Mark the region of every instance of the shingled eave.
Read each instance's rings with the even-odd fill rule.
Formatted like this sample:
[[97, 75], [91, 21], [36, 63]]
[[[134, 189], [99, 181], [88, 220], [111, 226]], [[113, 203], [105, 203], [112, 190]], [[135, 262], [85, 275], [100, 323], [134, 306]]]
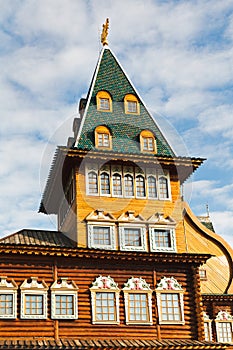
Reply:
[[168, 339], [164, 340], [148, 339], [129, 339], [125, 338], [109, 339], [101, 339], [97, 338], [93, 339], [87, 338], [81, 338], [75, 339], [71, 338], [65, 339], [44, 338], [32, 339], [17, 338], [8, 338], [0, 339], [0, 349], [40, 349], [48, 350], [57, 349], [87, 349], [91, 350], [106, 349], [149, 349], [168, 350], [166, 349], [175, 350], [177, 349], [182, 350], [207, 350], [205, 349], [214, 350], [222, 350], [232, 345], [230, 344], [226, 344], [214, 342], [183, 339], [174, 339], [176, 340]]
[[219, 235], [206, 227], [206, 226], [201, 223], [192, 211], [188, 204], [184, 202], [184, 216], [186, 216], [198, 230], [201, 230], [202, 234], [210, 240], [212, 241], [222, 250], [226, 257], [228, 262], [229, 266], [230, 275], [229, 280], [225, 293], [233, 293], [233, 250], [229, 244]]

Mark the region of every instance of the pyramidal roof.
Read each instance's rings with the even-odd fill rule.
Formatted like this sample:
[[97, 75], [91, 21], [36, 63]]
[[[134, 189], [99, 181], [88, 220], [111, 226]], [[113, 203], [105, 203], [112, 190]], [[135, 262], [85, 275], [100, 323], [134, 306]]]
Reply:
[[[95, 150], [95, 139], [94, 132], [96, 127], [102, 125], [108, 127], [112, 136], [112, 147], [111, 152], [137, 154], [141, 153], [139, 139], [141, 131], [146, 130], [152, 131], [156, 138], [157, 150], [157, 156], [173, 156], [175, 155], [171, 147], [168, 143], [155, 121], [147, 109], [144, 103], [126, 74], [117, 59], [108, 46], [105, 45], [102, 50], [98, 61], [85, 103], [85, 111], [81, 121], [80, 127], [75, 141], [74, 148], [81, 150]], [[96, 96], [99, 91], [106, 91], [112, 96], [112, 112], [101, 111], [97, 110]], [[140, 112], [138, 115], [132, 114], [125, 114], [124, 107], [124, 97], [128, 94], [132, 94], [136, 96], [140, 105]]]

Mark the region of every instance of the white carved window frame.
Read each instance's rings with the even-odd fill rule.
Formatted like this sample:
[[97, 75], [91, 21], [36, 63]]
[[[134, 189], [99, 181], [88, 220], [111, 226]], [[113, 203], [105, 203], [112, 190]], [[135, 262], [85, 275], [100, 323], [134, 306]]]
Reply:
[[204, 320], [204, 328], [205, 340], [208, 341], [212, 341], [212, 321], [206, 313], [204, 311], [204, 316], [203, 314]]
[[[156, 294], [157, 305], [158, 311], [159, 320], [159, 324], [178, 324], [183, 325], [185, 324], [184, 313], [184, 291], [181, 286], [173, 277], [169, 278], [164, 277], [160, 282], [155, 290]], [[178, 303], [180, 311], [180, 320], [163, 320], [162, 315], [162, 308], [161, 297], [163, 294], [170, 295], [178, 294]], [[168, 287], [167, 280], [172, 281], [173, 286], [172, 287]]]
[[[52, 284], [51, 289], [51, 318], [54, 319], [78, 319], [78, 288], [74, 282], [72, 280], [69, 284], [67, 281], [68, 278], [63, 277], [63, 278], [57, 280]], [[73, 312], [73, 314], [57, 314], [56, 311], [56, 297], [59, 296], [72, 296]]]
[[[97, 221], [95, 222], [89, 222], [87, 223], [88, 239], [88, 247], [91, 248], [99, 249], [114, 250], [116, 249], [115, 229], [115, 223], [113, 222], [105, 222]], [[94, 241], [94, 235], [93, 231], [94, 227], [104, 227], [109, 228], [110, 232], [110, 245], [105, 245], [95, 244]]]
[[[20, 288], [21, 290], [21, 299], [20, 318], [23, 319], [47, 319], [47, 295], [48, 287], [44, 281], [43, 282], [43, 279], [41, 283], [37, 282], [38, 277], [32, 277], [28, 280], [32, 280], [29, 283], [27, 278], [23, 283]], [[42, 296], [42, 314], [26, 314], [26, 298], [28, 295], [35, 296]]]
[[[98, 185], [99, 191], [100, 196], [107, 197], [111, 197], [112, 191], [111, 177], [110, 166], [108, 165], [102, 165], [104, 166], [100, 168], [99, 173], [99, 181]], [[105, 174], [108, 176], [109, 192], [110, 193], [104, 193], [102, 190], [102, 181], [101, 177], [104, 173]]]
[[[165, 172], [158, 172], [157, 177], [157, 182], [158, 198], [159, 200], [170, 201], [171, 199], [171, 193], [170, 176], [169, 171], [165, 170], [163, 171]], [[167, 182], [167, 191], [168, 195], [167, 197], [163, 197], [161, 196], [160, 185], [160, 178], [166, 178]]]
[[[124, 181], [124, 177], [122, 176], [122, 172], [118, 171], [114, 171], [114, 167], [113, 166], [111, 180], [112, 193], [112, 197], [116, 197], [117, 199], [117, 197], [122, 198], [124, 193], [124, 187], [123, 183]], [[120, 176], [121, 190], [121, 195], [117, 194], [114, 194], [114, 176], [117, 176], [115, 175]]]
[[[92, 317], [92, 324], [114, 324], [116, 325], [120, 323], [119, 306], [120, 305], [119, 300], [120, 289], [118, 288], [116, 283], [114, 281], [110, 276], [106, 277], [102, 276], [99, 276], [95, 281], [90, 289], [91, 295]], [[113, 293], [114, 295], [114, 302], [115, 320], [98, 320], [96, 314], [96, 294], [98, 293]], [[102, 282], [104, 278], [107, 282], [105, 287]]]
[[[175, 230], [174, 226], [160, 225], [153, 224], [149, 224], [149, 234], [150, 246], [150, 250], [153, 252], [176, 252], [176, 239]], [[156, 230], [163, 231], [169, 231], [170, 237], [171, 246], [169, 247], [164, 246], [159, 246], [159, 248], [156, 244], [154, 231]]]
[[[151, 325], [153, 324], [152, 317], [152, 295], [153, 291], [152, 291], [147, 283], [141, 278], [137, 278], [131, 277], [133, 278], [129, 279], [124, 288], [122, 289], [124, 294], [125, 313], [126, 323], [128, 325], [140, 325], [138, 324], [147, 325]], [[130, 320], [129, 303], [129, 295], [131, 294], [142, 294], [146, 295], [147, 299], [147, 320]], [[136, 286], [136, 282], [134, 281], [138, 281], [138, 286]]]
[[[147, 251], [146, 236], [146, 226], [145, 224], [141, 224], [137, 222], [131, 223], [119, 223], [119, 236], [120, 246], [120, 250], [125, 251]], [[141, 240], [141, 246], [126, 246], [125, 233], [125, 229], [138, 229], [140, 230]]]
[[[95, 196], [99, 196], [99, 190], [100, 192], [99, 185], [99, 173], [98, 164], [92, 163], [87, 163], [85, 167], [85, 173], [86, 191], [87, 195]], [[90, 191], [89, 184], [89, 174], [92, 173], [92, 172], [96, 174], [97, 184], [97, 193], [93, 193]]]
[[[215, 319], [216, 330], [217, 340], [218, 342], [222, 342], [227, 343], [227, 342], [232, 343], [233, 341], [233, 317], [228, 312], [224, 311], [219, 311], [219, 312]], [[222, 340], [221, 335], [221, 330], [220, 328], [224, 323], [230, 326], [229, 328], [231, 333], [226, 335], [228, 336], [227, 337], [231, 339], [229, 340]]]
[[13, 278], [11, 281], [7, 281], [7, 277], [5, 276], [1, 276], [0, 279], [1, 279], [0, 284], [0, 295], [5, 295], [7, 296], [11, 295], [12, 297], [12, 312], [11, 314], [5, 313], [6, 314], [1, 313], [0, 315], [0, 319], [13, 319], [17, 318], [17, 289], [18, 289], [17, 285], [14, 281]]

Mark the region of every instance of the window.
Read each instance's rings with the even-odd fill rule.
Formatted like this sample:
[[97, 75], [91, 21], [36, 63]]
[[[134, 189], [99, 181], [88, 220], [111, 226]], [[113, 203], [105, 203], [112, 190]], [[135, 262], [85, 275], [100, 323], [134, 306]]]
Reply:
[[113, 279], [109, 276], [107, 277], [99, 276], [93, 283], [90, 289], [91, 293], [92, 307], [92, 324], [119, 324], [119, 293], [120, 291]]
[[159, 179], [159, 199], [169, 199], [169, 194], [168, 181], [167, 177], [163, 176], [160, 176]]
[[151, 198], [157, 198], [157, 189], [156, 178], [153, 176], [148, 176], [148, 180], [147, 178], [148, 184], [148, 197]]
[[97, 148], [104, 149], [111, 149], [112, 147], [112, 137], [110, 132], [108, 128], [104, 126], [101, 125], [101, 126], [96, 127], [95, 132], [95, 145]]
[[125, 284], [123, 290], [124, 294], [125, 304], [126, 324], [152, 324], [152, 292], [149, 286], [144, 279], [140, 278], [136, 278], [132, 277]]
[[128, 114], [139, 114], [140, 112], [140, 107], [139, 102], [136, 96], [132, 94], [127, 94], [124, 98], [124, 105], [125, 113]]
[[120, 239], [120, 249], [123, 250], [140, 250], [145, 251], [146, 249], [146, 240], [145, 233], [146, 235], [146, 230], [145, 226], [137, 227], [139, 226], [122, 226], [120, 223], [119, 227]]
[[92, 171], [88, 173], [88, 193], [91, 194], [98, 194], [98, 176], [96, 172]]
[[97, 108], [97, 110], [104, 112], [112, 112], [112, 99], [110, 94], [106, 91], [99, 91], [96, 96]]
[[113, 192], [113, 196], [122, 196], [122, 178], [120, 174], [113, 174], [112, 178]]
[[0, 319], [13, 319], [17, 317], [16, 312], [17, 314], [17, 286], [14, 280], [8, 281], [6, 276], [1, 276], [0, 279]]
[[102, 223], [94, 224], [88, 224], [88, 247], [91, 248], [97, 248], [108, 249], [110, 250], [115, 249], [115, 237], [114, 224], [112, 223], [106, 223], [100, 224]]
[[154, 134], [149, 130], [143, 130], [140, 134], [140, 147], [142, 152], [149, 152], [156, 153], [156, 142]]
[[176, 250], [175, 237], [175, 233], [174, 229], [169, 228], [165, 228], [162, 226], [158, 226], [154, 227], [149, 227], [150, 242], [151, 250], [152, 251], [174, 251]]
[[101, 172], [100, 179], [100, 184], [101, 194], [104, 195], [110, 195], [110, 183], [109, 174], [105, 172], [103, 172], [102, 174]]
[[64, 196], [59, 208], [59, 218], [58, 216], [59, 226], [61, 227], [75, 199], [75, 188], [74, 173], [73, 170], [66, 185], [64, 192]]
[[124, 176], [124, 189], [125, 197], [133, 197], [134, 195], [134, 183], [133, 176], [128, 174]]
[[143, 176], [142, 175], [138, 175], [137, 177], [136, 175], [136, 196], [139, 197], [145, 197], [145, 180]]
[[169, 278], [164, 277], [158, 285], [156, 289], [157, 305], [158, 305], [159, 321], [160, 324], [184, 324], [184, 314], [183, 295], [184, 291], [179, 284], [173, 277]]
[[223, 342], [227, 343], [230, 342], [230, 344], [233, 340], [232, 336], [233, 318], [227, 311], [219, 311], [218, 315], [216, 317], [215, 321], [216, 325], [217, 337], [217, 341], [219, 342]]
[[76, 285], [73, 281], [68, 282], [66, 277], [62, 277], [64, 278], [59, 279], [52, 284], [51, 289], [51, 305], [52, 303], [51, 318], [54, 319], [78, 319], [78, 306], [77, 308], [78, 302], [77, 297], [78, 289]]
[[206, 282], [207, 278], [207, 273], [206, 269], [202, 268], [200, 268], [199, 271], [200, 280], [205, 280]]
[[209, 317], [206, 313], [205, 311], [204, 314], [204, 328], [205, 340], [208, 341], [212, 341], [212, 333], [211, 322], [212, 322]]
[[21, 319], [47, 319], [47, 293], [48, 287], [44, 281], [40, 282], [37, 281], [37, 277], [31, 277], [29, 280], [25, 280], [21, 286]]

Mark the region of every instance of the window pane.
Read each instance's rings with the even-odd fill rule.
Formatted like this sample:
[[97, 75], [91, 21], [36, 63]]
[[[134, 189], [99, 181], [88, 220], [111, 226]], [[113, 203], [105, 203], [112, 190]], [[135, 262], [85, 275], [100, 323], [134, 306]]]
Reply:
[[100, 98], [100, 109], [103, 110], [110, 110], [110, 102], [108, 98]]
[[93, 241], [94, 245], [111, 245], [110, 231], [110, 227], [106, 227], [94, 226], [93, 229]]
[[108, 174], [104, 172], [104, 173], [101, 174], [101, 193], [104, 194], [110, 194], [110, 185], [109, 176]]
[[149, 176], [148, 179], [148, 194], [150, 198], [156, 198], [157, 196], [157, 191], [156, 178], [152, 176]]
[[57, 295], [55, 296], [56, 310], [56, 315], [74, 315], [74, 296], [72, 295]]
[[154, 151], [154, 138], [152, 137], [143, 137], [143, 150], [148, 151]]
[[218, 333], [219, 337], [218, 341], [221, 342], [232, 342], [232, 336], [231, 323], [229, 322], [218, 322]]
[[105, 147], [109, 148], [110, 146], [110, 139], [109, 134], [105, 133], [98, 133], [98, 147]]
[[43, 295], [25, 295], [25, 314], [28, 315], [43, 315]]
[[140, 175], [136, 177], [136, 191], [137, 197], [145, 197], [145, 181], [143, 176]]
[[148, 303], [147, 294], [141, 294], [143, 293], [138, 294], [132, 293], [133, 294], [129, 294], [129, 311], [128, 309], [129, 315], [129, 321], [148, 321], [149, 318], [148, 313]]
[[127, 111], [130, 113], [137, 113], [137, 102], [135, 101], [127, 101]]
[[0, 294], [0, 315], [12, 315], [13, 313], [13, 294]]
[[134, 196], [134, 191], [133, 187], [134, 187], [133, 181], [133, 177], [130, 175], [125, 175], [124, 180], [124, 187], [125, 195], [126, 197], [130, 197]]
[[162, 320], [165, 321], [181, 321], [181, 314], [179, 298], [179, 294], [175, 294], [162, 293], [161, 296], [161, 302], [162, 300], [161, 307], [161, 312]]
[[116, 310], [115, 297], [115, 293], [109, 292], [97, 292], [96, 295], [96, 320], [103, 321], [116, 321]]
[[119, 174], [114, 174], [113, 177], [113, 195], [116, 196], [121, 196], [122, 194], [122, 182], [121, 175]]
[[159, 194], [160, 198], [169, 198], [168, 189], [168, 181], [166, 177], [160, 177], [159, 180]]
[[89, 193], [94, 194], [98, 193], [98, 178], [96, 173], [94, 172], [90, 172], [88, 175], [88, 185]]
[[171, 248], [171, 234], [170, 230], [162, 230], [154, 229], [153, 232], [154, 236], [154, 240], [156, 247]]
[[125, 242], [125, 246], [131, 246], [140, 247], [142, 245], [141, 234], [141, 229], [137, 228], [124, 228], [124, 234]]

